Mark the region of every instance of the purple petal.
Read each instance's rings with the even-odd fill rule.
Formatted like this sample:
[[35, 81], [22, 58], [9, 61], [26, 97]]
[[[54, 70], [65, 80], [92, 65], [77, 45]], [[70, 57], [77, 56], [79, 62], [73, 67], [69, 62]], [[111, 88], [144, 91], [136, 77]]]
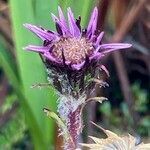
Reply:
[[98, 45], [98, 46], [95, 51], [95, 53], [97, 53], [101, 47], [103, 45]]
[[65, 61], [66, 66], [67, 65], [71, 64], [71, 62], [69, 61]]
[[61, 8], [62, 7], [58, 6], [58, 11], [60, 20], [65, 27], [67, 28], [67, 23]]
[[110, 77], [110, 75], [108, 69], [103, 65], [101, 65], [100, 68], [105, 72], [108, 77]]
[[95, 45], [96, 46], [98, 46], [102, 39], [104, 34], [104, 32], [101, 32], [97, 38]]
[[94, 42], [95, 41], [97, 36], [96, 35], [92, 35], [90, 39], [89, 40], [90, 42]]
[[76, 24], [76, 21], [73, 14], [70, 7], [69, 9], [68, 7], [68, 20], [71, 34], [76, 37], [79, 37], [81, 34], [80, 30]]
[[47, 30], [41, 28], [34, 25], [28, 24], [24, 24], [24, 26], [32, 32], [34, 33], [40, 38], [44, 41], [45, 40], [50, 40], [48, 41], [56, 39], [57, 37], [58, 36], [52, 33], [47, 31]]
[[29, 45], [23, 49], [27, 50], [34, 51], [34, 52], [43, 53], [47, 51], [49, 51], [50, 48], [49, 47], [39, 46], [31, 45]]
[[45, 52], [43, 55], [43, 56], [53, 62], [59, 63], [56, 59], [56, 58], [52, 56], [49, 52]]
[[105, 54], [110, 52], [113, 51], [117, 50], [122, 49], [130, 48], [132, 45], [131, 44], [123, 43], [111, 43], [113, 44], [109, 43], [111, 44], [104, 44], [100, 45], [99, 49], [101, 53]]
[[85, 63], [85, 61], [83, 61], [83, 62], [79, 64], [75, 64], [71, 65], [73, 69], [78, 70], [80, 70], [83, 66]]
[[90, 57], [89, 59], [91, 60], [94, 59], [100, 60], [99, 59], [104, 56], [102, 53], [98, 52], [93, 52], [95, 53], [91, 56]]
[[64, 22], [61, 22], [52, 12], [51, 14], [53, 21], [57, 23], [61, 28], [64, 36], [67, 35], [65, 36], [69, 36], [70, 35], [70, 31], [69, 30], [63, 23]]
[[87, 30], [87, 34], [88, 38], [91, 34], [93, 35], [96, 29], [98, 16], [98, 10], [96, 6], [93, 11], [88, 25]]

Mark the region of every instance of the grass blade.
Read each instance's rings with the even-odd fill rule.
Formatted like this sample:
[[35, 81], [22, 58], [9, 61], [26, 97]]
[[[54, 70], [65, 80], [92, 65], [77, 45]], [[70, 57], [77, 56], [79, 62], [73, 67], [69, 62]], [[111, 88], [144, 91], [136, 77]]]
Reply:
[[[45, 29], [45, 27], [49, 29], [50, 30], [55, 30], [55, 24], [52, 20], [51, 15], [51, 13], [53, 13], [57, 15], [58, 11], [57, 13], [58, 4], [58, 0], [44, 0], [44, 4], [43, 5], [43, 0], [35, 0], [34, 6], [33, 6], [35, 9], [35, 20], [36, 24], [43, 26]], [[51, 120], [47, 119], [45, 123], [46, 128], [44, 136], [45, 136], [45, 140], [47, 140], [47, 142], [52, 141], [55, 135], [54, 134], [54, 130], [52, 125], [53, 121], [54, 120]], [[53, 103], [56, 101], [56, 97], [54, 97], [52, 98], [51, 94], [47, 102], [47, 106], [45, 107], [50, 106], [50, 108], [56, 108], [56, 103]], [[49, 91], [50, 93], [54, 93], [53, 89], [50, 89]]]
[[[11, 13], [12, 17], [13, 29], [15, 37], [15, 41], [17, 58], [21, 80], [22, 82], [23, 92], [25, 96], [26, 103], [29, 105], [30, 113], [33, 114], [33, 115], [32, 119], [29, 113], [28, 114], [28, 123], [30, 127], [32, 136], [35, 143], [34, 144], [37, 150], [38, 149], [47, 150], [49, 146], [50, 143], [52, 143], [52, 137], [50, 142], [45, 136], [45, 133], [49, 132], [49, 129], [48, 124], [50, 125], [51, 129], [51, 131], [54, 131], [53, 128], [54, 127], [52, 123], [44, 116], [42, 111], [43, 107], [47, 106], [54, 106], [54, 101], [51, 100], [56, 98], [55, 97], [51, 90], [41, 89], [43, 90], [37, 89], [30, 89], [30, 86], [36, 82], [42, 82], [46, 81], [45, 78], [46, 80], [45, 70], [39, 56], [36, 54], [23, 51], [22, 48], [23, 47], [31, 43], [39, 44], [38, 43], [40, 42], [32, 36], [28, 31], [23, 28], [22, 24], [27, 22], [34, 23], [35, 23], [34, 9], [32, 1], [28, 0], [23, 1], [23, 0], [20, 1], [16, 0], [10, 0]], [[35, 126], [37, 127], [39, 131], [35, 131]], [[40, 135], [36, 135], [38, 132]], [[48, 133], [51, 134], [53, 133]], [[43, 143], [45, 144], [40, 144]], [[50, 104], [51, 101], [51, 105]]]
[[19, 99], [21, 104], [23, 105], [20, 106], [22, 106], [25, 111], [26, 109], [26, 115], [31, 117], [27, 117], [28, 127], [29, 125], [30, 130], [32, 133], [36, 130], [37, 131], [33, 134], [31, 134], [33, 138], [34, 143], [43, 143], [42, 146], [43, 144], [44, 146], [44, 142], [40, 140], [41, 139], [36, 137], [42, 136], [42, 132], [41, 134], [40, 131], [37, 121], [34, 116], [29, 105], [22, 92], [22, 88], [20, 83], [16, 75], [14, 69], [13, 71], [13, 67], [12, 63], [13, 64], [12, 60], [13, 60], [10, 56], [8, 52], [7, 54], [7, 50], [3, 44], [3, 40], [0, 38], [1, 43], [0, 44], [0, 62], [1, 62], [0, 64], [4, 71], [7, 77], [12, 85], [12, 86], [16, 93], [18, 98]]

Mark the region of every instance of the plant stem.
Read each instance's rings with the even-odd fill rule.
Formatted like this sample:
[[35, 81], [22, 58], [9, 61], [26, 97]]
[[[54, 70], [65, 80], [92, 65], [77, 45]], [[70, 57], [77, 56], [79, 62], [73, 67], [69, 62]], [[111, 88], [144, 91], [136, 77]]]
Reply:
[[69, 121], [68, 128], [73, 144], [72, 144], [70, 141], [69, 146], [67, 150], [70, 150], [74, 148], [74, 149], [77, 148], [78, 144], [77, 143], [79, 134], [80, 134], [82, 122], [81, 124], [81, 114], [80, 116], [81, 109], [79, 106], [76, 110], [76, 111], [70, 113], [68, 116]]
[[75, 150], [78, 146], [78, 141], [80, 132], [81, 134], [82, 126], [82, 118], [81, 113], [82, 109], [82, 105], [85, 100], [85, 97], [81, 96], [77, 99], [71, 96], [72, 95], [68, 96], [60, 95], [60, 99], [58, 101], [58, 110], [57, 110], [61, 119], [66, 127], [66, 128], [59, 126], [62, 128], [62, 132], [61, 135], [63, 136], [64, 140], [64, 146], [63, 144], [64, 150]]

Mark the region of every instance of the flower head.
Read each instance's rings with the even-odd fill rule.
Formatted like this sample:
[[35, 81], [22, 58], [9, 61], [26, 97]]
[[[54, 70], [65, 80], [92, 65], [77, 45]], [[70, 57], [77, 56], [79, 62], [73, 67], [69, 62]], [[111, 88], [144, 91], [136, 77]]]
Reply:
[[84, 147], [86, 147], [90, 150], [150, 150], [150, 143], [146, 144], [142, 143], [139, 144], [139, 141], [137, 144], [137, 139], [129, 134], [125, 136], [119, 136], [116, 134], [108, 130], [103, 129], [104, 128], [98, 127], [101, 128], [107, 136], [107, 138], [106, 139], [102, 139], [91, 136], [89, 137], [95, 142], [91, 144], [80, 144]]
[[73, 13], [69, 7], [67, 13], [68, 17], [68, 21], [66, 20], [62, 11], [60, 7], [58, 7], [59, 17], [56, 17], [53, 13], [52, 16], [53, 20], [55, 23], [57, 32], [47, 30], [37, 26], [29, 24], [24, 24], [25, 27], [35, 34], [43, 41], [43, 45], [39, 46], [31, 45], [27, 46], [25, 49], [39, 53], [42, 57], [48, 70], [49, 80], [56, 88], [60, 93], [65, 94], [70, 94], [75, 96], [73, 97], [78, 97], [82, 93], [83, 93], [88, 86], [92, 84], [90, 79], [95, 78], [98, 66], [99, 68], [98, 62], [104, 55], [112, 51], [120, 49], [128, 48], [132, 45], [128, 44], [117, 43], [111, 44], [102, 44], [102, 39], [104, 32], [97, 33], [98, 31], [96, 30], [98, 17], [98, 10], [95, 6], [88, 25], [86, 29], [81, 29], [80, 23], [82, 18], [75, 19]]
[[[99, 62], [104, 55], [112, 51], [120, 49], [128, 48], [132, 45], [128, 44], [117, 43], [111, 44], [102, 44], [102, 39], [104, 32], [99, 33], [96, 29], [98, 16], [98, 10], [95, 6], [88, 25], [86, 29], [81, 29], [80, 23], [82, 18], [75, 19], [73, 14], [70, 8], [68, 8], [67, 13], [68, 17], [68, 21], [66, 20], [62, 11], [60, 7], [58, 7], [59, 17], [56, 17], [53, 13], [52, 16], [53, 20], [55, 23], [57, 32], [47, 30], [41, 27], [29, 24], [24, 24], [25, 27], [35, 34], [43, 41], [43, 45], [39, 46], [31, 45], [27, 46], [25, 49], [39, 53], [44, 62], [47, 69], [48, 76], [48, 80], [57, 90], [59, 95], [58, 104], [58, 111], [61, 119], [62, 119], [66, 126], [71, 138], [70, 142], [65, 142], [64, 147], [67, 149], [75, 149], [77, 142], [78, 136], [82, 129], [81, 113], [85, 103], [86, 97], [86, 92], [93, 91], [95, 84], [94, 82], [102, 83], [99, 78], [100, 69], [107, 71], [104, 66], [100, 67]], [[65, 135], [66, 130], [62, 130], [61, 134]]]

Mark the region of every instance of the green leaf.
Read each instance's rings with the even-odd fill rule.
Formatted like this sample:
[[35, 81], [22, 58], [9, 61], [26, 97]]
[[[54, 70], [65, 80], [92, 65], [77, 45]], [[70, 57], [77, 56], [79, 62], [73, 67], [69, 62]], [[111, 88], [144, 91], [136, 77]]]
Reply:
[[19, 77], [17, 72], [18, 72], [16, 64], [15, 64], [12, 56], [8, 50], [6, 49], [4, 43], [3, 45], [4, 41], [0, 36], [0, 64], [3, 69], [4, 69], [5, 73], [12, 84], [18, 86], [18, 87], [20, 86], [19, 83]]
[[[43, 27], [54, 31], [55, 29], [55, 24], [52, 20], [51, 15], [51, 13], [53, 13], [57, 15], [58, 11], [57, 12], [58, 4], [58, 0], [44, 0], [44, 2], [43, 4], [43, 0], [35, 0], [34, 6], [35, 10], [35, 20], [36, 24], [43, 26]], [[44, 135], [46, 137], [47, 141], [48, 142], [53, 140], [55, 135], [54, 134], [54, 129], [49, 124], [53, 122], [52, 120], [47, 119], [47, 122], [45, 123], [46, 129]], [[50, 97], [49, 97], [47, 105], [45, 105], [46, 107], [55, 108], [55, 105], [57, 104], [54, 103], [56, 100], [55, 96], [52, 100], [52, 96], [54, 92], [52, 89], [49, 89], [49, 92], [52, 93], [51, 95], [49, 94]], [[54, 110], [56, 109], [54, 109], [52, 109]]]
[[32, 110], [28, 103], [28, 102], [25, 98], [21, 85], [13, 69], [13, 59], [14, 58], [10, 57], [9, 53], [7, 53], [7, 50], [3, 44], [3, 42], [1, 39], [0, 48], [0, 60], [1, 64], [0, 64], [4, 71], [11, 84], [14, 89], [21, 104], [21, 105], [25, 111], [25, 113], [28, 117], [26, 118], [28, 125], [29, 128], [35, 145], [37, 143], [40, 143], [34, 146], [36, 147], [37, 145], [37, 148], [39, 144], [42, 143], [43, 147], [45, 146], [45, 142], [43, 140], [43, 136], [40, 129], [36, 119], [34, 115], [33, 114]]
[[51, 15], [51, 13], [54, 13], [56, 15], [58, 14], [58, 10], [57, 12], [58, 6], [58, 0], [44, 0], [44, 4], [43, 1], [43, 0], [35, 0], [34, 6], [35, 8], [35, 20], [36, 24], [40, 24], [39, 25], [47, 28], [51, 30], [55, 30], [55, 24], [52, 20]]
[[[25, 109], [24, 109], [27, 114], [26, 117], [28, 121], [28, 124], [30, 128], [31, 134], [33, 138], [35, 149], [43, 150], [47, 150], [50, 146], [51, 143], [52, 145], [52, 141], [54, 138], [54, 124], [51, 122], [43, 115], [42, 110], [44, 106], [50, 107], [50, 108], [55, 110], [55, 105], [56, 95], [55, 97], [52, 89], [41, 89], [43, 90], [37, 89], [31, 89], [30, 86], [36, 82], [47, 82], [46, 80], [46, 76], [45, 69], [40, 58], [37, 54], [32, 53], [22, 50], [22, 47], [32, 43], [37, 44], [39, 44], [39, 40], [37, 39], [32, 35], [27, 30], [23, 28], [23, 23], [27, 23], [26, 22], [35, 24], [36, 23], [35, 12], [36, 14], [36, 9], [34, 5], [35, 1], [25, 0], [10, 0], [10, 5], [12, 18], [13, 28], [15, 38], [16, 53], [19, 70], [21, 80], [22, 94], [20, 91], [21, 97], [23, 92], [24, 96], [25, 94], [25, 99], [23, 99], [23, 104]], [[43, 5], [50, 5], [47, 3], [43, 3]]]

